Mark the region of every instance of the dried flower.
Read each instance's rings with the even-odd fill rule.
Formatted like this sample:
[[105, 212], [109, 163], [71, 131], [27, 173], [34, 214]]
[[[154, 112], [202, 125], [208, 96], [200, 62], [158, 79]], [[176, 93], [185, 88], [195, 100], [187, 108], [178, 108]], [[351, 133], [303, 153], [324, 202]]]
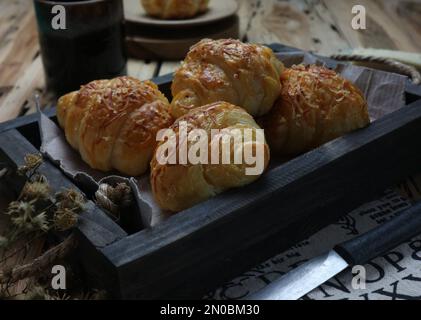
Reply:
[[22, 191], [21, 196], [22, 199], [31, 200], [46, 200], [49, 198], [50, 194], [50, 188], [48, 182], [44, 179], [40, 179], [40, 181], [28, 182], [25, 185]]
[[46, 232], [49, 228], [48, 219], [46, 213], [47, 212], [37, 213], [34, 205], [37, 200], [33, 200], [28, 202], [24, 201], [15, 201], [11, 203], [5, 213], [11, 217], [11, 224], [15, 227], [16, 231], [15, 233], [24, 233], [36, 231], [41, 231]]
[[25, 156], [24, 160], [25, 164], [19, 167], [17, 171], [18, 175], [25, 175], [31, 172], [35, 172], [41, 165], [43, 163], [43, 159], [41, 154], [29, 154]]
[[35, 211], [35, 207], [34, 206], [35, 200], [32, 200], [28, 202], [26, 201], [14, 201], [10, 203], [6, 211], [5, 212], [6, 215], [15, 216], [22, 216], [26, 219], [31, 216], [32, 216]]
[[46, 232], [50, 229], [49, 222], [47, 216], [48, 215], [44, 212], [40, 214], [39, 214], [33, 218], [31, 222], [32, 222], [33, 230], [39, 230], [45, 232]]
[[86, 201], [84, 197], [81, 193], [76, 190], [72, 189], [67, 189], [58, 193], [57, 193], [55, 197], [57, 202], [57, 208], [60, 209], [69, 209], [75, 213], [79, 213], [83, 211], [84, 205]]
[[[6, 250], [17, 241], [25, 239], [35, 239], [39, 236], [41, 232], [47, 232], [53, 227], [58, 230], [65, 231], [74, 227], [78, 221], [78, 214], [82, 212], [86, 201], [83, 195], [76, 190], [70, 189], [59, 192], [53, 196], [48, 182], [46, 178], [38, 172], [43, 160], [41, 155], [33, 154], [25, 156], [25, 164], [18, 168], [18, 173], [26, 178], [26, 182], [17, 200], [10, 203], [7, 209], [0, 213], [8, 215], [10, 220], [10, 225], [5, 234], [0, 236], [0, 249]], [[65, 294], [59, 295], [40, 286], [36, 286], [30, 289], [27, 294], [11, 297], [7, 290], [3, 290], [0, 285], [0, 298], [19, 299], [63, 300], [71, 298]], [[9, 172], [5, 170], [0, 170], [0, 178]], [[92, 299], [101, 294], [92, 293]], [[0, 275], [5, 274], [0, 271]]]
[[57, 230], [62, 231], [66, 231], [72, 228], [76, 225], [78, 221], [78, 217], [76, 213], [71, 210], [67, 208], [61, 208], [63, 209], [58, 209], [55, 213], [53, 220], [54, 225]]
[[17, 228], [20, 232], [25, 232], [41, 231], [45, 232], [49, 230], [49, 224], [46, 213], [45, 212], [34, 216], [23, 216], [25, 215], [15, 217], [11, 219], [12, 222]]

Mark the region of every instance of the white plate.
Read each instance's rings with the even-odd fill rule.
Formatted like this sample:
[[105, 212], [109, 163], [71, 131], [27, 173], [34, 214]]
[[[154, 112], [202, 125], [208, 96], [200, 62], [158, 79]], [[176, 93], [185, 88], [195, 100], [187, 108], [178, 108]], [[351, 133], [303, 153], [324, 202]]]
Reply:
[[234, 0], [210, 0], [208, 11], [193, 18], [180, 20], [165, 20], [151, 17], [147, 15], [142, 5], [140, 0], [124, 0], [125, 15], [125, 19], [131, 22], [155, 27], [176, 28], [184, 28], [212, 23], [229, 17], [235, 14], [238, 9], [238, 3]]

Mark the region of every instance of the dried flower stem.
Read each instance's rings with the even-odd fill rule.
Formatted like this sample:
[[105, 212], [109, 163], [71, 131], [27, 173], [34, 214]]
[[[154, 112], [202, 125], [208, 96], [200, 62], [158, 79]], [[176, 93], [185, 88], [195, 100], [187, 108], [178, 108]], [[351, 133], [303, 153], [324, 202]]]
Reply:
[[73, 249], [77, 246], [77, 242], [76, 238], [72, 233], [68, 238], [58, 245], [54, 247], [46, 252], [41, 256], [32, 261], [31, 263], [16, 267], [7, 269], [0, 273], [0, 284], [4, 284], [13, 283], [20, 280], [39, 275], [40, 271], [44, 270], [52, 265], [57, 261], [63, 258]]
[[[31, 243], [46, 236], [47, 232], [54, 228], [61, 231], [65, 231], [74, 227], [78, 220], [78, 214], [82, 212], [86, 201], [83, 195], [75, 190], [66, 190], [53, 194], [46, 178], [37, 171], [43, 163], [42, 155], [26, 155], [25, 164], [17, 169], [17, 173], [26, 177], [27, 180], [17, 200], [11, 203], [4, 213], [9, 216], [11, 225], [7, 234], [0, 237], [0, 249], [5, 249], [0, 263], [3, 264], [23, 250], [28, 250]], [[63, 258], [76, 244], [75, 238], [71, 236], [63, 242], [27, 264], [15, 267], [10, 267], [0, 272], [0, 293], [11, 299], [9, 287], [21, 280], [37, 276], [41, 276], [42, 272], [56, 261]], [[22, 240], [26, 242], [11, 253], [6, 250], [12, 245]], [[23, 239], [30, 239], [29, 242]]]

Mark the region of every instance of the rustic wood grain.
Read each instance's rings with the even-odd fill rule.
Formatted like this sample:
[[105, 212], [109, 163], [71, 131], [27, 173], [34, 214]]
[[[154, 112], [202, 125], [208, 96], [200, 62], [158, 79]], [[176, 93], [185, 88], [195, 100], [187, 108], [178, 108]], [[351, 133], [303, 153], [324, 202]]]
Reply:
[[[4, 270], [8, 268], [12, 268], [18, 265], [23, 265], [28, 263], [42, 254], [45, 242], [45, 236], [31, 241], [29, 246], [30, 237], [24, 237], [12, 245], [6, 250], [0, 250], [0, 270]], [[7, 182], [0, 183], [0, 235], [5, 235], [10, 227], [10, 217], [2, 214], [10, 202], [16, 200], [19, 195], [21, 187], [25, 181], [19, 177], [11, 176], [7, 178]], [[23, 293], [33, 281], [33, 279], [24, 279], [9, 285], [0, 285], [0, 291], [5, 290], [11, 296], [17, 296]], [[5, 165], [5, 161], [0, 161], [1, 163], [0, 170]], [[13, 187], [11, 187], [10, 181], [14, 181]]]
[[150, 79], [155, 76], [158, 71], [159, 66], [158, 62], [154, 61], [150, 62], [146, 62], [141, 60], [131, 59], [130, 60], [129, 58], [127, 67], [128, 71], [128, 75], [137, 78], [141, 80], [145, 80]]
[[[369, 47], [391, 49], [414, 52], [421, 52], [421, 0], [255, 0], [238, 0], [239, 8], [241, 39], [259, 43], [279, 42], [292, 46], [324, 54], [337, 53], [349, 48], [362, 47]], [[34, 112], [33, 96], [35, 92], [41, 93], [43, 107], [55, 102], [45, 91], [44, 77], [40, 62], [36, 26], [32, 2], [27, 0], [0, 1], [0, 122], [22, 115]], [[148, 62], [137, 60], [128, 60], [128, 74], [143, 80], [175, 71], [177, 64], [173, 62]], [[351, 28], [351, 9], [354, 4], [361, 4], [367, 7], [367, 31], [356, 31]]]
[[394, 0], [392, 1], [388, 1], [384, 3], [384, 9], [387, 15], [392, 18], [395, 24], [399, 25], [406, 34], [406, 36], [410, 42], [417, 47], [416, 52], [421, 52], [421, 0], [413, 1], [400, 1]]
[[[421, 52], [421, 39], [420, 35], [421, 25], [421, 0], [415, 0], [402, 1], [396, 0], [379, 1], [375, 0], [353, 0], [347, 1], [327, 0], [323, 0], [328, 10], [331, 12], [337, 27], [341, 32], [353, 48], [357, 47], [390, 49], [413, 52]], [[367, 15], [367, 30], [353, 30], [351, 26], [351, 21], [353, 16], [351, 12], [352, 7], [358, 4], [365, 6]]]
[[165, 74], [173, 73], [180, 65], [180, 61], [175, 61], [177, 62], [171, 61], [170, 62], [166, 61], [168, 62], [163, 62], [161, 63], [159, 71], [158, 76], [167, 75]]
[[[9, 120], [19, 116], [22, 110], [28, 108], [35, 110], [33, 99], [34, 95], [37, 91], [41, 91], [44, 86], [44, 78], [41, 57], [39, 56], [34, 59], [30, 65], [26, 67], [26, 72], [22, 72], [13, 87], [7, 95], [5, 95], [1, 102], [0, 115], [0, 119]], [[20, 108], [16, 107], [20, 105]]]
[[303, 0], [285, 1], [267, 0], [263, 1], [257, 0], [251, 0], [242, 2], [241, 10], [246, 14], [249, 20], [245, 30], [245, 39], [251, 42], [270, 43], [278, 42], [302, 49], [317, 52], [324, 54], [329, 54], [349, 48], [349, 44], [335, 27], [333, 18], [321, 1], [309, 1]]
[[[7, 21], [0, 25], [9, 25], [8, 29], [0, 28], [0, 116], [0, 121], [10, 120], [18, 116], [26, 103], [37, 89], [44, 86], [43, 81], [43, 74], [41, 60], [37, 56], [39, 50], [35, 19], [32, 9], [32, 3], [28, 1], [12, 1], [7, 6], [3, 1], [0, 9], [0, 13], [3, 13], [2, 8], [10, 15], [1, 17]], [[13, 9], [17, 9], [17, 16], [13, 15]]]

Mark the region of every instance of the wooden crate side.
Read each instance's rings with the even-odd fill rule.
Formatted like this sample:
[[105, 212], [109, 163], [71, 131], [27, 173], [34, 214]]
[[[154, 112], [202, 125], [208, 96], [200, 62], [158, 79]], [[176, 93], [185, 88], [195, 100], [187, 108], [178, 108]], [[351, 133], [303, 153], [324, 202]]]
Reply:
[[[80, 216], [77, 230], [80, 239], [79, 252], [80, 260], [86, 270], [89, 270], [93, 277], [102, 278], [96, 283], [100, 283], [116, 282], [112, 275], [115, 274], [115, 269], [105, 257], [101, 253], [101, 249], [127, 236], [127, 233], [124, 231], [101, 211], [92, 201], [88, 201], [85, 206], [85, 210]], [[7, 163], [13, 168], [23, 164], [25, 155], [32, 153], [39, 153], [39, 151], [32, 145], [15, 129], [11, 129], [0, 134], [0, 162]], [[78, 189], [62, 173], [60, 170], [46, 160], [40, 168], [39, 172], [46, 176], [52, 189], [57, 191], [66, 188]]]
[[[191, 288], [186, 287], [186, 278], [202, 278], [211, 277], [214, 285], [226, 280], [229, 272], [225, 271], [215, 274], [211, 269], [222, 261], [231, 261], [228, 265], [236, 271], [242, 271], [260, 262], [254, 256], [257, 250], [264, 250], [267, 259], [286, 244], [275, 240], [285, 238], [285, 228], [295, 224], [305, 224], [312, 219], [321, 219], [325, 225], [376, 196], [387, 188], [420, 169], [421, 157], [421, 140], [417, 138], [421, 133], [421, 102], [417, 102], [377, 121], [367, 128], [347, 135], [291, 161], [267, 174], [254, 184], [239, 190], [232, 190], [173, 217], [152, 229], [127, 237], [103, 250], [104, 254], [118, 267], [123, 297], [148, 298], [183, 295], [183, 291], [199, 291], [203, 284], [199, 282], [193, 283]], [[239, 252], [247, 252], [250, 248], [254, 248], [249, 261], [241, 266], [231, 259]], [[292, 235], [296, 230], [289, 230]]]

